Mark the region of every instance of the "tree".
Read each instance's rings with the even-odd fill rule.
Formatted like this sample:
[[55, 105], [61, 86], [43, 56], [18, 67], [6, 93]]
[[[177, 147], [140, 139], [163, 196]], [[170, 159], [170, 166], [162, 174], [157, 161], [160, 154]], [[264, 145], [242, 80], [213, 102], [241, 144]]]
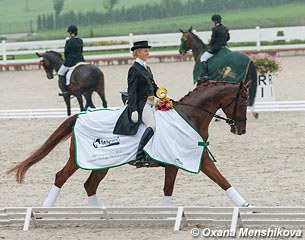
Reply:
[[63, 8], [64, 2], [64, 0], [53, 0], [54, 5], [53, 6], [55, 13], [55, 28], [59, 27], [57, 25], [59, 24], [57, 24], [59, 16], [59, 15], [61, 12]]
[[103, 4], [103, 5], [107, 11], [108, 10], [110, 12], [112, 11], [114, 7], [118, 2], [118, 0], [106, 0]]

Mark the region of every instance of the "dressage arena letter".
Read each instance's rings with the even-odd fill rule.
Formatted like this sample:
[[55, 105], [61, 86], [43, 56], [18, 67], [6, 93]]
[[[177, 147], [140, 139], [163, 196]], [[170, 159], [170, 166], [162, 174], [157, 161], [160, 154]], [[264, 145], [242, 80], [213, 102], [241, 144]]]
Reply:
[[274, 93], [273, 88], [273, 75], [269, 73], [265, 73], [267, 74], [258, 74], [257, 85], [258, 85], [258, 89], [256, 99], [256, 101], [275, 101]]

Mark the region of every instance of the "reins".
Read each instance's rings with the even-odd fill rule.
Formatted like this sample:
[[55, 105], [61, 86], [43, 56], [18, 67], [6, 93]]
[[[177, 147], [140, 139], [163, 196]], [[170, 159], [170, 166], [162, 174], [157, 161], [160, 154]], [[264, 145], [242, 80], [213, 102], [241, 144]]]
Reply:
[[207, 113], [218, 119], [223, 120], [228, 124], [231, 126], [235, 124], [235, 122], [237, 122], [246, 121], [247, 119], [246, 117], [244, 118], [237, 119], [236, 114], [237, 114], [238, 100], [240, 96], [240, 89], [239, 89], [234, 98], [224, 109], [228, 108], [231, 104], [235, 102], [234, 110], [233, 111], [233, 115], [232, 119], [230, 118], [225, 118], [218, 115], [206, 109], [202, 108], [200, 108], [191, 104], [189, 104], [179, 101], [173, 101], [174, 104], [187, 106], [192, 107], [199, 110]]
[[216, 114], [217, 113], [214, 113], [202, 108], [198, 108], [198, 107], [191, 104], [188, 104], [180, 101], [176, 101], [172, 100], [173, 104], [176, 105], [182, 105], [194, 108], [207, 113], [218, 119], [223, 120], [228, 124], [230, 125], [234, 125], [234, 120], [229, 118], [225, 118]]

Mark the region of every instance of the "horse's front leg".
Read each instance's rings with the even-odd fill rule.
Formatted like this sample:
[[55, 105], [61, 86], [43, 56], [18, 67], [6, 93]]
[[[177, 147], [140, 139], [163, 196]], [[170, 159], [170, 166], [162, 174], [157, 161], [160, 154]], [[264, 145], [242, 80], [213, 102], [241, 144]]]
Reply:
[[97, 189], [100, 183], [104, 178], [108, 172], [108, 169], [104, 170], [92, 171], [90, 175], [86, 181], [84, 185], [86, 192], [88, 196], [88, 202], [89, 206], [94, 207], [99, 207], [100, 205], [98, 200], [96, 194]]
[[249, 205], [240, 194], [236, 191], [234, 187], [232, 187], [228, 181], [224, 178], [220, 172], [219, 172], [214, 163], [209, 157], [207, 153], [206, 151], [202, 160], [202, 164], [201, 171], [204, 173], [224, 190], [226, 195], [232, 202], [235, 206], [240, 207], [247, 206]]
[[163, 190], [164, 194], [162, 201], [162, 206], [170, 206], [171, 204], [172, 196], [174, 188], [174, 186], [178, 170], [178, 168], [171, 166], [167, 165], [166, 167], [165, 165], [165, 177], [164, 186]]

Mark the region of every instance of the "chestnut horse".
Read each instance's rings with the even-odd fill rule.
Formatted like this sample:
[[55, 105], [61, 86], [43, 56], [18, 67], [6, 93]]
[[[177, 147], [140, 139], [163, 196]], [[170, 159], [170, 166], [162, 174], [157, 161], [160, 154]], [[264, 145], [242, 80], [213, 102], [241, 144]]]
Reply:
[[[177, 109], [193, 126], [200, 133], [204, 140], [208, 139], [209, 134], [208, 131], [209, 125], [217, 110], [221, 107], [228, 119], [223, 118], [230, 126], [231, 133], [241, 135], [246, 133], [248, 87], [244, 83], [208, 82], [198, 86], [178, 101], [173, 103]], [[75, 150], [73, 130], [78, 115], [73, 115], [65, 120], [51, 135], [41, 147], [30, 155], [27, 159], [8, 170], [7, 173], [11, 173], [15, 172], [17, 182], [22, 183], [29, 168], [41, 160], [60, 143], [70, 137], [70, 155], [66, 164], [61, 171], [56, 173], [54, 184], [44, 204], [45, 207], [51, 207], [55, 205], [56, 198], [59, 194], [61, 188], [67, 180], [78, 168], [75, 159]], [[222, 188], [234, 204], [238, 206], [245, 206], [246, 202], [222, 175], [218, 170], [206, 149], [201, 160], [201, 171]], [[93, 170], [84, 185], [88, 197], [89, 205], [97, 207], [99, 205], [96, 194], [99, 183], [104, 179], [109, 169]], [[163, 206], [169, 206], [174, 187], [176, 177], [178, 170], [175, 166], [169, 165], [162, 165], [165, 169], [164, 195], [162, 203]]]
[[[207, 46], [197, 35], [193, 33], [192, 28], [191, 26], [190, 29], [186, 31], [180, 30], [182, 33], [181, 42], [180, 46], [179, 51], [180, 54], [184, 55], [189, 51], [191, 50], [192, 52], [193, 57], [196, 63], [200, 58], [201, 56], [206, 50], [207, 52]], [[250, 64], [244, 80], [245, 84], [251, 80], [251, 84], [249, 88], [249, 95], [248, 106], [252, 106], [254, 105], [257, 89], [257, 72], [255, 66], [249, 57]], [[258, 113], [252, 111], [253, 116], [258, 119]], [[196, 81], [198, 85], [202, 81]]]
[[[80, 107], [80, 111], [85, 111], [88, 107], [95, 108], [95, 106], [92, 101], [92, 95], [93, 91], [97, 92], [101, 99], [104, 108], [107, 108], [107, 102], [105, 96], [104, 79], [104, 75], [102, 71], [96, 66], [91, 64], [84, 64], [76, 67], [71, 76], [70, 84], [67, 87], [67, 92], [69, 93], [63, 96], [67, 109], [67, 115], [70, 116], [71, 114], [71, 109], [70, 96], [73, 95], [77, 98]], [[63, 62], [62, 57], [60, 53], [53, 51], [48, 51], [42, 54], [36, 53], [37, 56], [41, 58], [40, 64], [45, 71], [48, 79], [53, 79], [54, 77], [53, 71], [55, 70], [57, 73]], [[82, 95], [86, 100], [86, 104], [84, 108]]]

